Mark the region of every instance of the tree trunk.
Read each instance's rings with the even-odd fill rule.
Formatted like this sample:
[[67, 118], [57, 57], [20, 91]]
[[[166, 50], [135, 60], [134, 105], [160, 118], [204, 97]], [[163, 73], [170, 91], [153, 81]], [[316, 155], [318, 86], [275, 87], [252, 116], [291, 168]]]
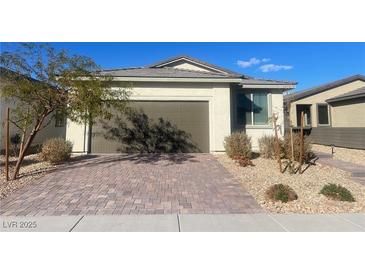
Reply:
[[19, 155], [20, 153], [23, 149], [25, 141], [26, 134], [26, 130], [25, 129], [22, 133], [20, 145], [19, 150]]
[[303, 133], [304, 121], [304, 113], [302, 110], [301, 114], [301, 118], [300, 133], [300, 159], [299, 157], [300, 163], [299, 170], [299, 174], [302, 174], [303, 157], [304, 137]]
[[26, 153], [33, 141], [35, 137], [42, 125], [45, 118], [49, 113], [44, 113], [46, 114], [43, 114], [34, 127], [31, 133], [27, 139], [26, 143], [23, 146], [22, 144], [22, 148], [19, 152], [19, 155], [12, 178], [12, 180], [13, 180], [17, 179], [21, 165], [24, 159]]
[[276, 122], [278, 118], [278, 116], [274, 115], [273, 118], [273, 122], [275, 134], [275, 150], [277, 158], [277, 159], [279, 166], [280, 173], [282, 173], [282, 166], [280, 152], [280, 146], [278, 134]]
[[28, 137], [27, 141], [23, 147], [24, 148], [20, 151], [19, 155], [15, 168], [12, 178], [13, 180], [17, 179], [19, 173], [20, 167], [24, 159], [26, 151], [27, 151], [35, 137], [37, 132], [33, 131], [29, 137]]

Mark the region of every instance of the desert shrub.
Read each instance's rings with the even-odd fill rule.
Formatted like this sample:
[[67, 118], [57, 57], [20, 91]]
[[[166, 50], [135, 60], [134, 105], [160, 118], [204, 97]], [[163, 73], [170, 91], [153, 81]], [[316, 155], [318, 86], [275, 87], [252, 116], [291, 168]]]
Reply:
[[238, 165], [243, 167], [250, 166], [254, 166], [254, 165], [251, 160], [251, 159], [241, 156], [236, 156], [233, 158]]
[[[308, 162], [313, 156], [313, 152], [311, 150], [311, 142], [309, 138], [310, 137], [304, 136], [303, 157], [304, 162]], [[299, 162], [300, 154], [300, 133], [293, 133], [293, 138], [294, 156], [294, 160]], [[284, 150], [285, 158], [290, 159], [292, 158], [291, 147], [290, 134], [285, 134], [284, 139], [284, 147], [283, 145]]]
[[[258, 139], [260, 154], [260, 156], [265, 158], [274, 159], [276, 158], [276, 143], [275, 136], [268, 136], [266, 135]], [[282, 155], [283, 151], [283, 141], [280, 139], [279, 138], [280, 155]]]
[[41, 152], [40, 153], [40, 159], [44, 161], [47, 161], [53, 164], [58, 164], [66, 161], [70, 159], [71, 154], [72, 150], [72, 143], [61, 138], [53, 138], [48, 140], [43, 143]]
[[343, 201], [354, 202], [355, 200], [351, 192], [347, 189], [346, 188], [341, 186], [341, 185], [332, 184], [328, 184], [324, 186], [320, 192], [320, 194], [322, 194], [329, 198], [334, 200]]
[[266, 192], [267, 197], [272, 200], [275, 201], [281, 201], [285, 203], [298, 199], [298, 195], [295, 192], [290, 186], [282, 184], [274, 184], [276, 185], [272, 185]]
[[252, 151], [251, 138], [246, 135], [245, 133], [241, 132], [235, 132], [225, 138], [224, 146], [227, 154], [230, 158], [241, 157], [243, 157], [249, 159], [252, 157]]

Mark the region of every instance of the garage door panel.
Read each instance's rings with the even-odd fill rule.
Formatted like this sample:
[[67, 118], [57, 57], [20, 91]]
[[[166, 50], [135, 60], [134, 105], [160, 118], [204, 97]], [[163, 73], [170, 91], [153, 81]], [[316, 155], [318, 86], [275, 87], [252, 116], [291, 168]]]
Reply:
[[[189, 136], [188, 143], [193, 143], [198, 150], [186, 151], [183, 152], [209, 152], [209, 104], [205, 101], [194, 102], [182, 101], [132, 101], [129, 105], [134, 109], [143, 111], [148, 117], [153, 125], [159, 118], [163, 118], [165, 121], [169, 121], [174, 126], [181, 130]], [[127, 144], [123, 144], [119, 141], [113, 140], [113, 138], [105, 138], [110, 134], [105, 134], [108, 130], [102, 127], [105, 122], [95, 124], [92, 129], [91, 148], [91, 153], [109, 153], [126, 152], [124, 147], [129, 145]], [[106, 123], [109, 128], [117, 127], [115, 122], [112, 120]]]

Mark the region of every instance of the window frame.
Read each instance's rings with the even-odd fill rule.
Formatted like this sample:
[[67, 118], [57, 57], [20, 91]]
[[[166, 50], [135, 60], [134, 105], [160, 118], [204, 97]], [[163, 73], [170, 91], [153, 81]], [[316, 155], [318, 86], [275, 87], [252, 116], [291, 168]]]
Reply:
[[[235, 102], [235, 111], [234, 109], [235, 116], [236, 126], [240, 127], [251, 128], [272, 128], [272, 124], [269, 121], [269, 119], [272, 115], [272, 92], [270, 91], [238, 91], [238, 93], [240, 93], [247, 94], [250, 99], [251, 103], [250, 111], [251, 115], [251, 124], [238, 125], [237, 120], [237, 97], [238, 95], [236, 93]], [[254, 102], [253, 98], [255, 93], [266, 93], [267, 99], [267, 123], [265, 124], [255, 124], [254, 121]]]
[[57, 115], [56, 114], [54, 118], [55, 122], [54, 126], [58, 128], [61, 127], [65, 127], [66, 125], [66, 119], [67, 121], [66, 117]]
[[[326, 103], [317, 103], [316, 106], [317, 122], [317, 126], [320, 127], [330, 127], [331, 125], [330, 107], [330, 105]], [[319, 107], [321, 106], [326, 106], [327, 108], [327, 112], [328, 124], [321, 124], [319, 119]]]
[[241, 127], [245, 127], [249, 124], [245, 123], [241, 124], [238, 123], [238, 116], [237, 118], [238, 112], [238, 99], [239, 95], [242, 95], [246, 97], [250, 100], [250, 111], [249, 113], [251, 114], [250, 121], [252, 126], [253, 119], [252, 114], [253, 114], [252, 107], [252, 94], [247, 92], [239, 91], [237, 91], [234, 100], [234, 118], [236, 126]]

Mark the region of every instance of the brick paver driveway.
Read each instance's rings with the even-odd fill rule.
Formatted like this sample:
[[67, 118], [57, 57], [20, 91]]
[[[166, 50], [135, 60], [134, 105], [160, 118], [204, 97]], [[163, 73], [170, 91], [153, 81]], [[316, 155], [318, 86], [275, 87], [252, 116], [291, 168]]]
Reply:
[[44, 176], [38, 181], [19, 190], [1, 201], [0, 215], [26, 215], [30, 216], [39, 215], [128, 214], [209, 213], [254, 213], [263, 211], [254, 199], [217, 161], [213, 155], [207, 154], [173, 154], [169, 155], [118, 155], [88, 156], [58, 169]]

